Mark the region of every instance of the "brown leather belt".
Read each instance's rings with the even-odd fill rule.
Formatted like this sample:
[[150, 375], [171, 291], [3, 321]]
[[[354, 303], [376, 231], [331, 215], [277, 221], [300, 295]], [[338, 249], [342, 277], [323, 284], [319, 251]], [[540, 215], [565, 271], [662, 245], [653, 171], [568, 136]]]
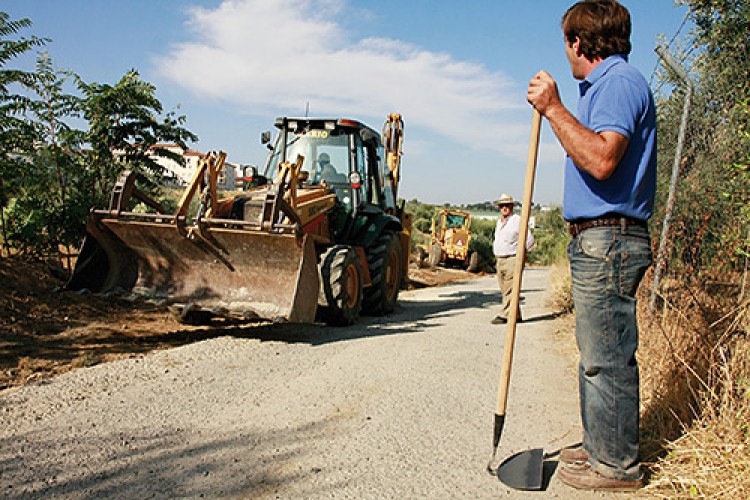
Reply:
[[574, 222], [570, 222], [568, 225], [570, 234], [574, 237], [578, 234], [587, 229], [596, 227], [615, 226], [620, 226], [623, 233], [627, 233], [627, 226], [638, 226], [643, 228], [647, 228], [647, 222], [641, 220], [624, 217], [602, 217], [604, 218], [591, 219]]

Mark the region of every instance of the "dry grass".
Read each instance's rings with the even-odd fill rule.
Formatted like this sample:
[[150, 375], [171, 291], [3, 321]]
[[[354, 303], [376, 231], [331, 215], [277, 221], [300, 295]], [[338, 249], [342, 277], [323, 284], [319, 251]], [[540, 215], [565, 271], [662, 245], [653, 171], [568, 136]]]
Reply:
[[[750, 493], [750, 319], [747, 296], [739, 305], [741, 279], [727, 280], [723, 289], [716, 289], [716, 282], [687, 284], [682, 282], [665, 283], [663, 307], [652, 315], [648, 310], [651, 276], [645, 278], [639, 296], [640, 346], [638, 356], [641, 373], [642, 408], [641, 413], [641, 453], [651, 481], [638, 496], [662, 498], [747, 498]], [[552, 306], [563, 311], [569, 298], [569, 274], [564, 264], [551, 269]], [[559, 318], [557, 336], [566, 352], [576, 356], [573, 314]]]
[[550, 266], [549, 283], [549, 287], [550, 291], [549, 300], [551, 308], [556, 312], [562, 314], [570, 314], [573, 310], [573, 304], [571, 290], [571, 279], [569, 266], [567, 260], [562, 260]]
[[750, 343], [745, 337], [718, 349], [722, 362], [712, 367], [698, 403], [701, 414], [684, 431], [683, 435], [668, 444], [668, 453], [654, 465], [654, 479], [648, 489], [655, 495], [665, 498], [699, 497], [704, 498], [746, 498], [750, 488], [750, 380]]
[[748, 338], [748, 301], [736, 306], [737, 293], [718, 294], [711, 287], [676, 284], [663, 309], [651, 317], [646, 310], [647, 298], [641, 296], [641, 345], [639, 356], [642, 379], [642, 455], [651, 472], [651, 481], [643, 493], [660, 498], [746, 498], [750, 488], [750, 342]]

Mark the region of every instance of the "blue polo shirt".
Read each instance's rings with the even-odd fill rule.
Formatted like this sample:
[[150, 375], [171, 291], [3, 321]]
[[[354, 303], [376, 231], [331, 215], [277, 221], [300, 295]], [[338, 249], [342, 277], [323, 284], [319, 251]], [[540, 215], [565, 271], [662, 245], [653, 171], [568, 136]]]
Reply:
[[569, 221], [600, 217], [604, 215], [618, 214], [641, 220], [647, 220], [652, 215], [656, 183], [656, 115], [654, 101], [647, 82], [641, 73], [628, 63], [625, 55], [613, 55], [604, 60], [579, 84], [580, 98], [578, 105], [578, 119], [583, 125], [597, 133], [605, 131], [614, 131], [626, 137], [629, 143], [624, 155], [614, 172], [608, 179], [600, 181], [578, 168], [568, 155], [565, 166], [565, 181], [563, 205], [563, 217]]

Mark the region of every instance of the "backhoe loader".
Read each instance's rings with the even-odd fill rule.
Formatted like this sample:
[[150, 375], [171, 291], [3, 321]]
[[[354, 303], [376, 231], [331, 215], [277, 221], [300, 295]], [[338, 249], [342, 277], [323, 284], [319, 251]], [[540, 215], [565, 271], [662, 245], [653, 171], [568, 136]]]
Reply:
[[[212, 152], [203, 157], [175, 212], [169, 214], [137, 188], [134, 174], [124, 171], [113, 190], [108, 209], [92, 209], [81, 251], [67, 288], [101, 293], [130, 291], [167, 303], [185, 321], [217, 315], [306, 323], [321, 321], [331, 325], [348, 325], [357, 321], [361, 313], [380, 315], [394, 310], [400, 289], [407, 281], [412, 218], [397, 201], [404, 123], [399, 113], [388, 115], [382, 134], [356, 120], [341, 118], [276, 118], [277, 135], [272, 143], [270, 131], [261, 135], [270, 152], [263, 172], [245, 172], [254, 187], [221, 199], [216, 186], [226, 155]], [[137, 213], [131, 208], [138, 200], [149, 207], [148, 213]], [[190, 209], [192, 200], [198, 200], [197, 209]]]

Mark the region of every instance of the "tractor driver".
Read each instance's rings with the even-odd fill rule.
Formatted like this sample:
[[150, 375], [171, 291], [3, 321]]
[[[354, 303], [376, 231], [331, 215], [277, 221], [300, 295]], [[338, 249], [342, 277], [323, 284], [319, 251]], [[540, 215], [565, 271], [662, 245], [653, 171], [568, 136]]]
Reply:
[[320, 180], [324, 180], [328, 183], [335, 182], [340, 175], [334, 166], [330, 162], [330, 158], [329, 154], [325, 153], [321, 153], [318, 158], [319, 178]]

